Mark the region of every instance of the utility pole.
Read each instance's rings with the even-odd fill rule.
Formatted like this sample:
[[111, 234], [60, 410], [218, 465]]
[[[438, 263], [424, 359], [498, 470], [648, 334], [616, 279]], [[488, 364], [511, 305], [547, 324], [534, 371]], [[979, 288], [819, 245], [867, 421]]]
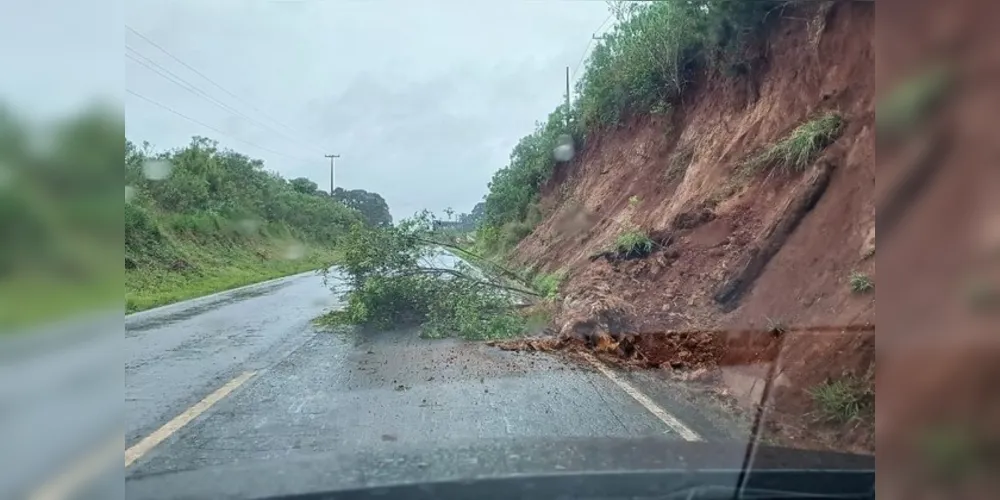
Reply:
[[328, 154], [330, 155], [325, 155], [326, 158], [330, 158], [330, 195], [332, 198], [334, 194], [335, 184], [335, 160], [341, 156], [339, 155]]
[[566, 92], [565, 96], [566, 104], [566, 125], [568, 129], [570, 125], [571, 105], [570, 82], [570, 68], [568, 65], [566, 68]]

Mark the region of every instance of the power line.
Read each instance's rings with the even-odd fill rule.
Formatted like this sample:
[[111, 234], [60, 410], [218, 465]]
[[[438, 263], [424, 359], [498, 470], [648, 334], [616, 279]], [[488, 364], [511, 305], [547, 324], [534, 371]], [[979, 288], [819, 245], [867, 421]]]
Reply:
[[[596, 37], [592, 36], [588, 43], [586, 48], [578, 63], [573, 71], [572, 78], [575, 80], [577, 73], [583, 64], [589, 54], [590, 48], [595, 38]], [[611, 13], [599, 27], [594, 32], [594, 34], [600, 32], [611, 19], [615, 13]]]
[[135, 62], [197, 96], [207, 100], [224, 110], [253, 122], [253, 119], [247, 116], [236, 109], [206, 93], [181, 77], [150, 59], [126, 44], [126, 50], [132, 51], [136, 55], [125, 53], [125, 57]]
[[182, 118], [206, 128], [217, 133], [225, 136], [249, 146], [281, 156], [299, 162], [306, 162], [310, 161], [288, 155], [280, 152], [239, 138], [229, 134], [219, 129], [177, 111], [165, 105], [136, 92], [130, 89], [126, 89], [126, 92], [132, 95]]
[[290, 141], [301, 144], [303, 143], [261, 122], [212, 96], [192, 83], [144, 55], [140, 52], [126, 44], [126, 49], [134, 54], [125, 53], [127, 58], [135, 62], [197, 96], [205, 99], [226, 111], [242, 118], [266, 130], [281, 136]]
[[[171, 53], [148, 37], [126, 24], [126, 29], [162, 52], [175, 61], [204, 79], [217, 88], [236, 100], [247, 106], [275, 124], [284, 128], [288, 131], [295, 135], [301, 135], [292, 128], [269, 115], [255, 106], [224, 87], [197, 69], [190, 65]], [[318, 148], [311, 145], [310, 146], [322, 152], [322, 148]]]

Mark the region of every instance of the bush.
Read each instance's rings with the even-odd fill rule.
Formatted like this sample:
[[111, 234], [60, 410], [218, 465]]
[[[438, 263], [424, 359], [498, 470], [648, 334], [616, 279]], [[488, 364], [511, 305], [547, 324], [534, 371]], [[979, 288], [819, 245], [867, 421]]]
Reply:
[[652, 253], [655, 244], [648, 234], [639, 230], [631, 230], [619, 235], [615, 242], [615, 251], [620, 255], [626, 258], [639, 257], [643, 257]]
[[[236, 237], [243, 233], [237, 229], [242, 221], [251, 220], [260, 225], [281, 224], [290, 229], [296, 237], [320, 243], [335, 243], [353, 224], [364, 221], [361, 214], [321, 192], [306, 193], [296, 190], [296, 186], [274, 173], [265, 171], [263, 162], [230, 150], [219, 150], [216, 142], [196, 136], [187, 147], [156, 154], [125, 141], [125, 178], [134, 196], [125, 204], [139, 206], [151, 216], [165, 221], [163, 227], [202, 237], [213, 236]], [[169, 175], [161, 179], [149, 179], [144, 166], [154, 161], [168, 164]]]
[[552, 299], [556, 297], [559, 291], [560, 286], [565, 279], [567, 275], [566, 271], [561, 270], [551, 274], [538, 274], [532, 281], [533, 288], [537, 291], [544, 297], [548, 299]]
[[706, 0], [698, 2], [683, 0], [666, 0], [658, 2], [618, 2], [613, 9], [617, 22], [593, 51], [583, 77], [577, 85], [578, 117], [585, 127], [616, 124], [628, 113], [664, 110], [687, 88], [692, 70], [713, 63], [722, 63], [725, 55], [739, 53], [748, 40], [762, 26], [768, 12], [781, 2], [767, 0], [748, 2], [725, 0]]
[[822, 420], [843, 424], [856, 420], [873, 418], [875, 400], [874, 389], [857, 378], [851, 377], [846, 377], [841, 379], [824, 383], [812, 389], [810, 393]]
[[850, 276], [849, 280], [851, 291], [856, 294], [864, 294], [874, 290], [874, 282], [868, 275], [854, 271]]
[[441, 251], [428, 239], [433, 227], [424, 217], [402, 221], [398, 226], [372, 227], [356, 225], [344, 239], [342, 269], [348, 277], [347, 307], [342, 311], [331, 314], [321, 320], [326, 323], [359, 325], [383, 329], [409, 325], [420, 325], [424, 336], [433, 337], [458, 336], [469, 339], [479, 339], [509, 337], [524, 332], [524, 320], [512, 312], [512, 301], [502, 286], [463, 263], [450, 267], [432, 267]]
[[786, 171], [800, 172], [809, 167], [822, 151], [839, 137], [843, 127], [843, 122], [840, 116], [834, 113], [828, 113], [796, 128], [789, 136], [768, 148], [762, 153], [750, 159], [746, 164], [749, 169], [756, 170], [776, 166], [782, 166]]
[[538, 224], [529, 217], [529, 206], [537, 200], [541, 187], [550, 177], [556, 163], [553, 152], [563, 135], [570, 135], [579, 148], [589, 131], [598, 127], [617, 124], [629, 113], [667, 112], [687, 86], [692, 71], [700, 67], [746, 67], [746, 61], [730, 61], [762, 27], [768, 13], [783, 2], [776, 0], [746, 1], [720, 0], [665, 0], [656, 2], [614, 2], [613, 11], [618, 21], [593, 51], [576, 86], [577, 97], [572, 108], [560, 104], [534, 132], [520, 140], [511, 153], [509, 164], [497, 172], [490, 183], [478, 240], [493, 253], [511, 247], [527, 234], [519, 230], [502, 237], [499, 232], [508, 224], [528, 220], [528, 227], [532, 229]]

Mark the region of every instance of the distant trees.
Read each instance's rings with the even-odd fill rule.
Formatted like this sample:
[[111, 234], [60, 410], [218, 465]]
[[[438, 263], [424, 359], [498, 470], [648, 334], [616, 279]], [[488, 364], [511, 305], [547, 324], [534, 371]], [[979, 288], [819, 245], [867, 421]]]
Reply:
[[231, 150], [218, 148], [218, 142], [202, 137], [195, 137], [187, 147], [154, 154], [148, 145], [140, 147], [130, 141], [125, 140], [125, 161], [126, 197], [125, 212], [126, 252], [139, 260], [161, 247], [159, 232], [163, 228], [205, 236], [233, 237], [276, 236], [285, 235], [321, 243], [336, 243], [352, 226], [365, 220], [359, 212], [333, 200], [324, 193], [318, 192], [316, 184], [304, 178], [287, 181], [276, 173], [265, 170], [263, 162]]
[[375, 227], [382, 226], [388, 226], [392, 224], [392, 218], [387, 203], [381, 195], [360, 189], [348, 190], [341, 188], [336, 188], [333, 194], [333, 198], [350, 208], [357, 210], [368, 224]]
[[289, 182], [292, 188], [296, 191], [300, 193], [313, 195], [319, 193], [318, 185], [307, 178], [301, 177], [293, 179]]

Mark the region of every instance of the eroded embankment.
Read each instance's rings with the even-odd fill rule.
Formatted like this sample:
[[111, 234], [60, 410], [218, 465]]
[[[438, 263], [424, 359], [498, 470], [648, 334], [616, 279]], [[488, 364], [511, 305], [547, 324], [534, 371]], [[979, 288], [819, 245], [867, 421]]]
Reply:
[[[874, 450], [873, 422], [833, 424], [817, 417], [815, 390], [843, 379], [874, 390], [874, 258], [875, 208], [891, 201], [875, 198], [873, 5], [846, 1], [807, 11], [785, 12], [757, 48], [748, 72], [736, 75], [703, 71], [669, 114], [633, 116], [622, 125], [591, 134], [579, 158], [558, 166], [542, 195], [543, 222], [516, 248], [515, 261], [546, 272], [567, 271], [551, 330], [559, 335], [554, 339], [507, 345], [511, 348], [547, 349], [572, 347], [597, 351], [632, 365], [671, 370], [686, 378], [694, 370], [708, 370], [720, 388], [737, 393], [743, 384], [730, 367], [751, 367], [749, 378], [772, 379], [775, 435], [802, 445]], [[815, 153], [801, 163], [767, 156], [799, 136], [826, 125], [829, 140], [815, 142]], [[626, 228], [637, 228], [652, 239], [652, 251], [640, 258], [617, 258], [607, 252]]]

